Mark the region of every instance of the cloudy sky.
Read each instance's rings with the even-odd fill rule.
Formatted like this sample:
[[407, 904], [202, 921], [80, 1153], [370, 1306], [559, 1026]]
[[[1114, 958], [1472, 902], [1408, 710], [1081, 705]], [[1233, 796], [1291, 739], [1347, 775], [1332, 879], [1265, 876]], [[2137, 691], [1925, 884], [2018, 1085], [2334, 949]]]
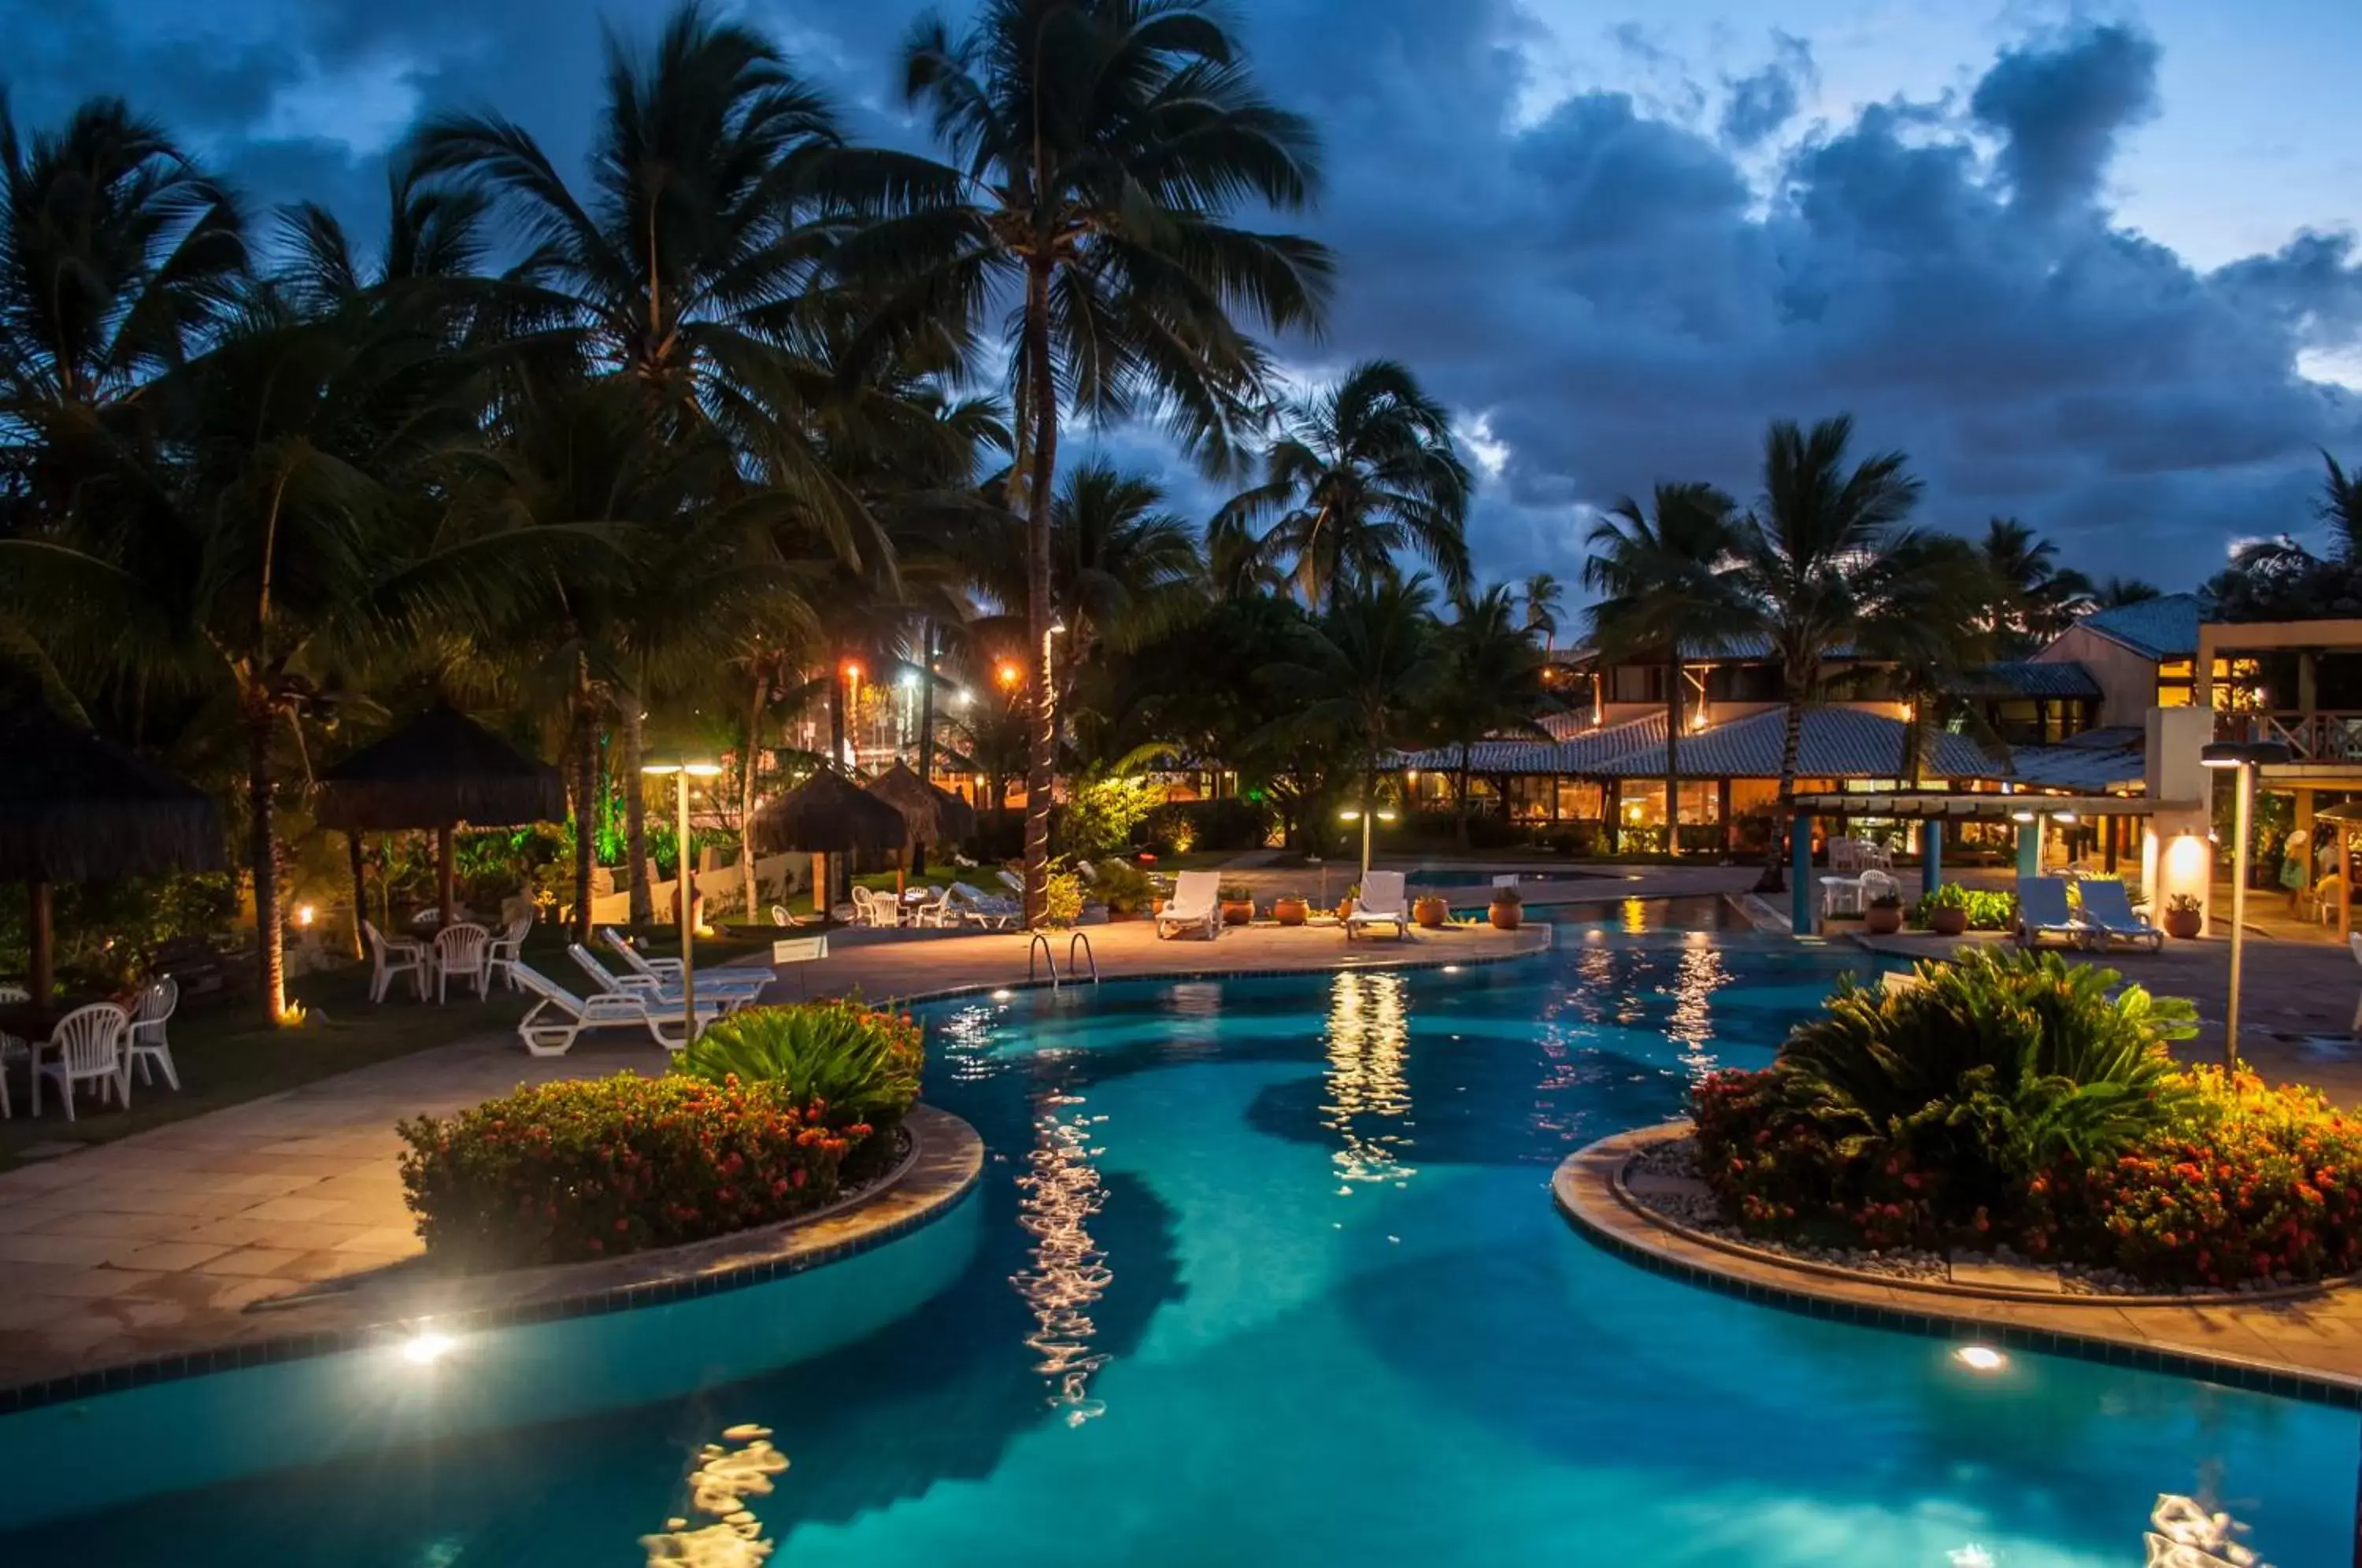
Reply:
[[[2184, 586], [2216, 568], [2232, 536], [2308, 528], [2323, 447], [2362, 464], [2362, 125], [2350, 72], [2362, 53], [2362, 6], [2352, 0], [2158, 0], [2121, 6], [1949, 0], [1654, 0], [1621, 17], [1616, 0], [1260, 0], [1236, 7], [1269, 91], [1318, 120], [1326, 139], [1329, 189], [1307, 225], [1341, 252], [1341, 289], [1324, 339], [1286, 346], [1290, 366], [1313, 378], [1370, 354], [1403, 358], [1453, 407], [1487, 481], [1473, 530], [1485, 575], [1578, 571], [1586, 510], [1663, 478], [1712, 478], [1748, 498], [1764, 421], [1853, 411], [1868, 445], [1904, 447], [1930, 485], [1926, 519], [1965, 530], [2012, 513], [2058, 538], [2076, 565]], [[374, 228], [384, 154], [424, 110], [496, 105], [571, 166], [590, 130], [602, 18], [627, 34], [652, 32], [666, 0], [0, 0], [6, 75], [19, 124], [51, 121], [83, 94], [117, 91], [167, 122], [261, 199], [315, 195]], [[740, 0], [876, 139], [912, 138], [888, 84], [912, 0]], [[1129, 433], [1108, 437], [1126, 456], [1159, 461], [1153, 444]]]

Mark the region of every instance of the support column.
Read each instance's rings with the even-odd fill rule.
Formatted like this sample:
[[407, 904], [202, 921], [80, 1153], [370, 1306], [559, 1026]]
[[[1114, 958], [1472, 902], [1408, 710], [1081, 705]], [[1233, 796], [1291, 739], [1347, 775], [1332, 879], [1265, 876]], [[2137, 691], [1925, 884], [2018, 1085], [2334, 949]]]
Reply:
[[2041, 816], [2037, 814], [2032, 822], [2018, 823], [2016, 829], [2016, 857], [2018, 877], [2030, 879], [2039, 874], [2039, 859], [2044, 823]]
[[1611, 856], [1620, 849], [1621, 797], [1621, 779], [1612, 777], [1605, 784], [1603, 790], [1603, 819], [1606, 839], [1606, 848]]
[[1942, 856], [1943, 825], [1941, 818], [1929, 817], [1922, 823], [1923, 893], [1932, 893], [1942, 884]]
[[[1792, 929], [1794, 935], [1802, 936], [1815, 933], [1816, 911], [1811, 871], [1811, 861], [1814, 818], [1801, 814], [1793, 818], [1788, 825], [1791, 835], [1791, 865]], [[1775, 817], [1772, 831], [1779, 831]]]
[[1735, 851], [1738, 846], [1731, 808], [1732, 780], [1726, 777], [1716, 780], [1716, 822], [1720, 828], [1726, 852]]

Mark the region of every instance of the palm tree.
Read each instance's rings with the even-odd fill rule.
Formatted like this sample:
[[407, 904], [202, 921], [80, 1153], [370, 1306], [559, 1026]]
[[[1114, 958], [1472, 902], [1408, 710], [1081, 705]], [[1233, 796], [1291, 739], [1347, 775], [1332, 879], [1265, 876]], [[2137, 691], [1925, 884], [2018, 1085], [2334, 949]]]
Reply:
[[1546, 659], [1554, 655], [1556, 635], [1561, 628], [1561, 617], [1563, 612], [1563, 588], [1555, 575], [1545, 571], [1530, 574], [1523, 583], [1524, 622], [1527, 630], [1541, 633], [1545, 640], [1544, 652]]
[[[1898, 450], [1848, 464], [1852, 417], [1839, 414], [1804, 430], [1792, 421], [1775, 421], [1766, 431], [1762, 497], [1738, 530], [1734, 583], [1750, 603], [1750, 617], [1780, 668], [1786, 715], [1778, 790], [1780, 823], [1791, 820], [1805, 710], [1821, 690], [1825, 663], [1833, 650], [1856, 643], [1899, 605], [1918, 536], [1902, 527], [1924, 489]], [[1785, 887], [1781, 826], [1775, 822], [1760, 890], [1779, 891]]]
[[1991, 599], [1983, 616], [2007, 654], [2015, 657], [2055, 638], [2092, 606], [2092, 584], [2082, 573], [2056, 566], [2056, 544], [2038, 538], [2029, 527], [2014, 519], [1992, 518], [1980, 547], [1982, 569], [1991, 580]]
[[1319, 183], [1311, 127], [1255, 92], [1240, 45], [1199, 0], [985, 0], [971, 28], [956, 37], [939, 15], [921, 19], [904, 45], [905, 99], [926, 111], [952, 165], [909, 170], [911, 188], [927, 196], [918, 212], [872, 226], [839, 258], [851, 274], [898, 280], [896, 321], [973, 326], [1006, 318], [1018, 441], [1008, 500], [1027, 520], [1027, 643], [1032, 705], [1025, 841], [1027, 912], [1038, 920], [1044, 897], [1056, 735], [1050, 647], [1053, 602], [1052, 522], [1062, 409], [1102, 418], [1155, 416], [1192, 452], [1210, 461], [1226, 458], [1262, 385], [1264, 359], [1241, 323], [1278, 330], [1318, 324], [1331, 267], [1327, 250], [1311, 240], [1233, 226], [1229, 216], [1238, 206], [1303, 207]]
[[1468, 847], [1469, 787], [1473, 745], [1490, 736], [1549, 737], [1537, 718], [1557, 705], [1543, 679], [1545, 660], [1535, 644], [1533, 626], [1521, 621], [1515, 591], [1498, 584], [1478, 595], [1456, 599], [1454, 619], [1440, 629], [1440, 640], [1450, 667], [1448, 680], [1433, 708], [1436, 738], [1459, 749], [1455, 801], [1461, 846]]
[[1316, 609], [1397, 574], [1397, 558], [1407, 551], [1428, 562], [1450, 593], [1465, 591], [1471, 571], [1463, 527], [1472, 481], [1452, 441], [1448, 411], [1423, 392], [1405, 366], [1383, 359], [1356, 364], [1334, 388], [1280, 406], [1275, 414], [1281, 433], [1263, 454], [1263, 482], [1239, 494], [1218, 513], [1210, 528], [1220, 550], [1255, 558], [1274, 569], [1285, 564], [1308, 607]]
[[1749, 624], [1753, 611], [1730, 571], [1740, 541], [1734, 500], [1710, 483], [1660, 482], [1652, 494], [1653, 516], [1635, 498], [1623, 497], [1588, 534], [1584, 585], [1602, 596], [1586, 613], [1602, 665], [1654, 658], [1664, 664], [1667, 712], [1667, 853], [1679, 855], [1679, 745], [1684, 724], [1683, 692], [1687, 657], [1712, 654]]
[[1370, 809], [1377, 758], [1410, 740], [1452, 673], [1452, 663], [1431, 611], [1429, 585], [1422, 575], [1405, 580], [1378, 582], [1366, 591], [1340, 599], [1306, 628], [1292, 657], [1269, 667], [1264, 677], [1284, 701], [1284, 710], [1259, 733], [1265, 740], [1294, 730], [1331, 735], [1352, 759], [1363, 810]]
[[2160, 597], [2162, 591], [2155, 585], [2141, 580], [2112, 575], [2102, 582], [2093, 591], [2092, 602], [2094, 609], [2113, 609], [2153, 601]]

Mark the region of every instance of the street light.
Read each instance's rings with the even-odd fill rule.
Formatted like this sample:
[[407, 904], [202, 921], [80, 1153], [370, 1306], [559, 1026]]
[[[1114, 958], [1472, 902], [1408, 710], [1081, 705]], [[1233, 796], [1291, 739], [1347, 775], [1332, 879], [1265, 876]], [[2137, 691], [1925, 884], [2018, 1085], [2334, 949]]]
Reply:
[[2292, 753], [2288, 745], [2272, 742], [2218, 742], [2206, 745], [2202, 750], [2201, 764], [2211, 769], [2236, 769], [2233, 903], [2229, 981], [2226, 1004], [2224, 1057], [2226, 1071], [2236, 1069], [2243, 955], [2245, 901], [2249, 871], [2250, 825], [2255, 775], [2259, 767], [2287, 763]]
[[644, 765], [644, 775], [675, 778], [677, 814], [677, 865], [676, 895], [679, 930], [681, 977], [685, 1041], [693, 1041], [698, 1033], [695, 1007], [693, 944], [694, 915], [693, 861], [690, 847], [689, 804], [689, 780], [692, 778], [712, 778], [723, 770], [713, 761], [684, 757]]
[[1346, 822], [1359, 822], [1362, 827], [1361, 843], [1361, 880], [1365, 886], [1370, 873], [1372, 854], [1372, 820], [1393, 823], [1398, 813], [1391, 808], [1380, 807], [1374, 809], [1345, 808], [1339, 812], [1339, 820]]

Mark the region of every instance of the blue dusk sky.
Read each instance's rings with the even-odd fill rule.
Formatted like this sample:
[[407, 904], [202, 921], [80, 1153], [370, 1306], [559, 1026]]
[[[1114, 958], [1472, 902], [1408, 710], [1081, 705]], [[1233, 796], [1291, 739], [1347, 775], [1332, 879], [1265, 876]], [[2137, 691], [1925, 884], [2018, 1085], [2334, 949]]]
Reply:
[[[2362, 29], [2356, 0], [2170, 0], [2087, 6], [1963, 0], [1658, 0], [1635, 7], [1553, 0], [1256, 0], [1233, 6], [1267, 90], [1321, 127], [1330, 178], [1307, 227], [1338, 248], [1341, 283], [1325, 337], [1282, 346], [1291, 371], [1315, 379], [1366, 355], [1402, 358], [1453, 408], [1485, 482], [1472, 530], [1483, 574], [1575, 573], [1590, 510], [1662, 478], [1712, 478], [1748, 500], [1764, 421], [1853, 411], [1867, 446], [1904, 447], [1929, 485], [1925, 520], [1970, 532], [2009, 513], [2059, 539], [2071, 564], [2185, 587], [2219, 567], [2232, 537], [2310, 529], [2323, 447], [2362, 464], [2362, 101], [2352, 89]], [[52, 123], [83, 94], [116, 92], [165, 123], [260, 203], [310, 195], [374, 233], [383, 206], [382, 160], [422, 112], [496, 106], [575, 168], [596, 112], [602, 20], [631, 36], [653, 33], [663, 0], [1, 0], [10, 108], [21, 127]], [[723, 8], [761, 23], [839, 99], [856, 135], [909, 143], [919, 135], [890, 94], [891, 58], [918, 5], [903, 0], [746, 0]], [[1099, 436], [1121, 458], [1166, 469], [1181, 504], [1199, 511], [1213, 493], [1142, 431]]]

